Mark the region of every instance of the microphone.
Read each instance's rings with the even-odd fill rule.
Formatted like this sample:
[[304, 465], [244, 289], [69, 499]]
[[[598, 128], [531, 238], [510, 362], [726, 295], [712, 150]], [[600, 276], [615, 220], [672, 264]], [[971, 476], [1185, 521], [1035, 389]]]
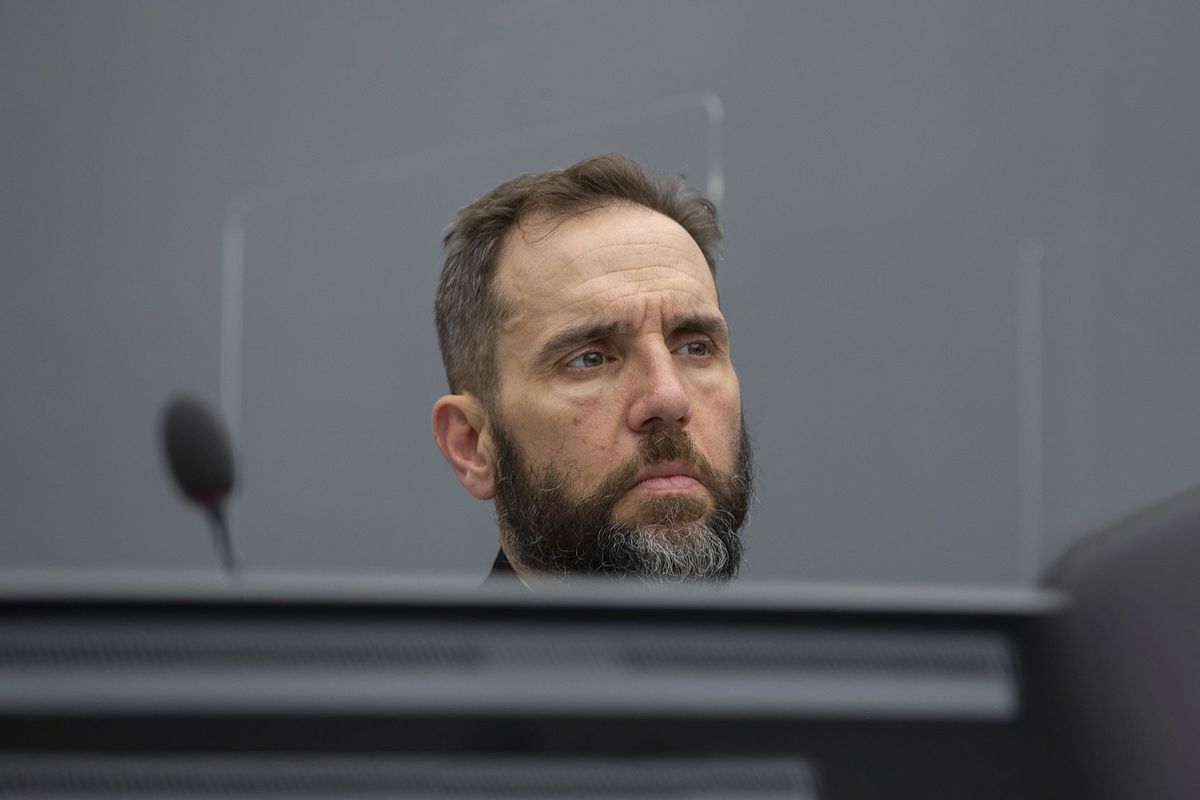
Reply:
[[180, 394], [168, 404], [162, 418], [161, 432], [166, 458], [176, 484], [187, 499], [201, 506], [211, 521], [217, 553], [226, 574], [234, 574], [238, 569], [226, 520], [225, 503], [234, 486], [234, 467], [230, 439], [219, 418], [197, 399]]

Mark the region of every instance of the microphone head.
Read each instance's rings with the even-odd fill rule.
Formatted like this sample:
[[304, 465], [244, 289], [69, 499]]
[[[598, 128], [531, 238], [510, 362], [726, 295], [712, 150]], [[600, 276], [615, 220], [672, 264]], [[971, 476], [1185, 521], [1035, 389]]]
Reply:
[[167, 460], [177, 485], [186, 497], [202, 506], [213, 507], [219, 505], [233, 489], [234, 469], [230, 439], [220, 420], [198, 399], [179, 395], [169, 403], [162, 418], [162, 437]]

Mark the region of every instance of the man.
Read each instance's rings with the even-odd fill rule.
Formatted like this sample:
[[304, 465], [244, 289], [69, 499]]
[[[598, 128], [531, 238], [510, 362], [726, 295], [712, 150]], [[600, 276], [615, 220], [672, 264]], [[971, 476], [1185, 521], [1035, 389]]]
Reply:
[[527, 583], [584, 574], [635, 577], [648, 581], [727, 580], [737, 574], [742, 549], [739, 536], [751, 494], [751, 456], [741, 412], [739, 385], [731, 362], [729, 331], [720, 309], [714, 280], [720, 232], [713, 204], [675, 178], [649, 173], [624, 156], [608, 155], [586, 159], [564, 170], [519, 176], [459, 211], [443, 238], [447, 251], [435, 303], [439, 341], [451, 390], [433, 408], [434, 441], [464, 487], [476, 498], [495, 501], [501, 547], [491, 577], [515, 576]]

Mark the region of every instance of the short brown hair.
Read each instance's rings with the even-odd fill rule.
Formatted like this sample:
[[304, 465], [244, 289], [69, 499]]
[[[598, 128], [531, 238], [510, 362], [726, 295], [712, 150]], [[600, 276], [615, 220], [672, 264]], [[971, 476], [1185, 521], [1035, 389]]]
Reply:
[[587, 158], [565, 169], [523, 174], [495, 188], [470, 205], [460, 209], [444, 233], [443, 244], [447, 251], [436, 294], [435, 316], [441, 352], [451, 393], [470, 392], [490, 407], [497, 393], [498, 375], [493, 335], [511, 313], [511, 299], [500, 298], [494, 284], [497, 263], [507, 235], [528, 218], [560, 219], [610, 205], [633, 204], [663, 214], [680, 224], [694, 238], [715, 278], [721, 235], [715, 206], [680, 177], [645, 170], [629, 158], [615, 153]]

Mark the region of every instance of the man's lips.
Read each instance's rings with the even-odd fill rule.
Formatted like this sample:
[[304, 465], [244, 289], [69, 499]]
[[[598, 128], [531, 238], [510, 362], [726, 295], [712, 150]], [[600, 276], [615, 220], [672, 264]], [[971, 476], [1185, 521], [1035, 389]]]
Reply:
[[632, 490], [643, 491], [675, 492], [688, 491], [702, 487], [701, 483], [692, 477], [684, 475], [674, 475], [644, 479], [634, 486]]
[[667, 462], [654, 465], [639, 472], [629, 486], [629, 491], [666, 492], [684, 492], [703, 487], [698, 471], [693, 467], [681, 462]]

